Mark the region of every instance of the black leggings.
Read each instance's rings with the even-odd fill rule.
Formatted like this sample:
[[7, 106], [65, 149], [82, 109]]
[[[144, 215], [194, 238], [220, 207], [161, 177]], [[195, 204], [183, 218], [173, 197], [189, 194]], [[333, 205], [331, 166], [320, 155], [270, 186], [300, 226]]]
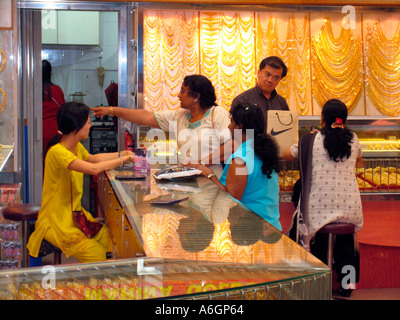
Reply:
[[[338, 275], [337, 280], [340, 284], [343, 278], [349, 274], [348, 269], [343, 269], [343, 267], [348, 266], [354, 267], [355, 273], [355, 278], [356, 284], [359, 280], [360, 270], [360, 255], [358, 250], [356, 250], [354, 240], [354, 234], [348, 234], [344, 235], [336, 235], [333, 253], [333, 268]], [[327, 263], [328, 234], [322, 234], [317, 233], [311, 241], [310, 248], [312, 254], [325, 263]], [[346, 283], [348, 283], [346, 278]]]

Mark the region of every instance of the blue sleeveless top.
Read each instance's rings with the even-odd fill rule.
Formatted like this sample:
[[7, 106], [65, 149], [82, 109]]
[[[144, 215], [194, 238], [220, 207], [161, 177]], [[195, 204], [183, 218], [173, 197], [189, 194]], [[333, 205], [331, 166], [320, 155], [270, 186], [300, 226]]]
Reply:
[[270, 179], [262, 173], [262, 161], [254, 152], [254, 143], [253, 139], [249, 139], [241, 144], [238, 148], [227, 161], [227, 162], [219, 182], [226, 186], [226, 176], [233, 158], [241, 158], [246, 164], [248, 174], [247, 183], [242, 198], [240, 202], [248, 208], [260, 216], [280, 231], [283, 231], [279, 220], [280, 216], [279, 209], [279, 179], [277, 171], [272, 172]]

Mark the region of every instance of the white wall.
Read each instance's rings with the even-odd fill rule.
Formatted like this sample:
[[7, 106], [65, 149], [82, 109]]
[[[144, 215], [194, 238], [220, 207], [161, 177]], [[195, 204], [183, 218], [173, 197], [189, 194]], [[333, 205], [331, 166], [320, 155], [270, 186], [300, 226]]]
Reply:
[[[85, 95], [82, 101], [90, 107], [93, 107], [101, 104], [108, 105], [105, 94], [105, 90], [112, 80], [117, 83], [118, 77], [118, 12], [100, 12], [99, 35], [100, 39], [99, 47], [92, 47], [89, 49], [80, 50], [75, 48], [71, 49], [44, 49], [42, 53], [43, 58], [49, 60], [53, 67], [52, 82], [58, 85], [63, 89], [66, 101], [70, 101], [74, 98], [70, 94], [77, 92], [81, 92]], [[105, 76], [103, 86], [99, 85], [96, 69], [101, 66], [105, 69]]]

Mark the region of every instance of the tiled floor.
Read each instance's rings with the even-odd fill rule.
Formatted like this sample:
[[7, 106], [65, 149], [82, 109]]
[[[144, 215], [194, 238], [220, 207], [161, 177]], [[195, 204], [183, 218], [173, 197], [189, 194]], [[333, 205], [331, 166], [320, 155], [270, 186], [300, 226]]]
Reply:
[[344, 298], [337, 296], [333, 295], [333, 299], [359, 300], [400, 300], [400, 288], [376, 288], [372, 289], [357, 289], [353, 291], [351, 297], [349, 298]]

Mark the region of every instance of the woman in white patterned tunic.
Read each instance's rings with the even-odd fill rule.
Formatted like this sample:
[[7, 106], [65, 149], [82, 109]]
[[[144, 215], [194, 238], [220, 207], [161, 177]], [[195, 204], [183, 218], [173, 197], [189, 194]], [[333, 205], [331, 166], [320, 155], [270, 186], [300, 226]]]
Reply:
[[[310, 188], [308, 225], [310, 237], [325, 225], [333, 222], [350, 223], [355, 225], [355, 232], [359, 231], [363, 225], [363, 214], [360, 193], [355, 174], [356, 162], [362, 159], [362, 151], [356, 134], [345, 127], [348, 112], [345, 104], [338, 100], [329, 100], [323, 107], [321, 120], [322, 128], [321, 132], [316, 134], [313, 147], [311, 182]], [[359, 254], [355, 247], [354, 235], [337, 235], [335, 245], [334, 253], [335, 269], [338, 274], [338, 280], [340, 284], [339, 293], [349, 296], [355, 284], [350, 282], [349, 286], [342, 284], [342, 280], [347, 273], [343, 275], [343, 267], [349, 265], [353, 266], [356, 273], [356, 283], [359, 276]], [[317, 234], [314, 239], [315, 243], [311, 242], [311, 252], [322, 260], [326, 260], [327, 235]]]
[[[309, 250], [322, 261], [326, 261], [327, 249], [327, 234], [317, 234], [319, 229], [332, 222], [349, 223], [355, 225], [355, 232], [359, 231], [363, 225], [363, 216], [361, 198], [355, 172], [356, 163], [362, 159], [362, 150], [357, 135], [345, 127], [348, 114], [346, 105], [341, 101], [333, 99], [326, 102], [322, 110], [321, 123], [321, 132], [316, 133], [312, 151], [311, 178], [308, 211], [308, 237], [312, 238]], [[356, 273], [356, 282], [358, 282], [359, 274], [359, 253], [356, 249], [355, 235], [337, 235], [334, 252], [334, 267], [338, 275], [339, 284], [346, 274], [342, 274], [342, 268], [347, 265], [354, 266]], [[283, 154], [286, 161], [298, 157], [298, 146], [293, 146]], [[349, 296], [354, 286], [354, 282], [345, 288], [340, 286], [339, 290], [342, 295]]]

